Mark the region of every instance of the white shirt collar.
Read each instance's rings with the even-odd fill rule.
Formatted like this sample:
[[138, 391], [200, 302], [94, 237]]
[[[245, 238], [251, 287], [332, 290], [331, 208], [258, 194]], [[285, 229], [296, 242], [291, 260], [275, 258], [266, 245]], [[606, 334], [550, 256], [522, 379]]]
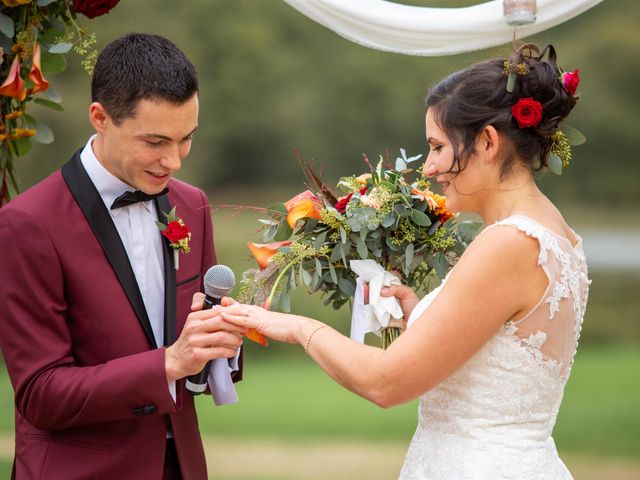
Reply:
[[[126, 208], [130, 208], [130, 206], [115, 210], [110, 210], [111, 206], [117, 197], [128, 191], [135, 191], [135, 188], [122, 181], [109, 172], [100, 162], [97, 158], [92, 148], [92, 144], [96, 137], [94, 134], [88, 141], [81, 153], [80, 157], [82, 164], [102, 199], [107, 209], [113, 214], [117, 215], [119, 211]], [[152, 208], [151, 201], [140, 202], [149, 212]]]

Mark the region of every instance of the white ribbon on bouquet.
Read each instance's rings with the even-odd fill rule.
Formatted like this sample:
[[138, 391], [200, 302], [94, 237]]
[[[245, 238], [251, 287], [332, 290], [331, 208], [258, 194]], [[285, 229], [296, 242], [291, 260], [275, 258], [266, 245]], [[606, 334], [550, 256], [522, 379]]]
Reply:
[[[374, 333], [380, 337], [383, 329], [389, 327], [402, 327], [403, 312], [398, 301], [395, 297], [381, 297], [381, 288], [393, 285], [401, 285], [400, 280], [373, 260], [350, 260], [350, 269], [357, 274], [356, 284], [350, 338], [364, 344], [365, 333]], [[364, 283], [369, 283], [369, 304], [364, 304]]]

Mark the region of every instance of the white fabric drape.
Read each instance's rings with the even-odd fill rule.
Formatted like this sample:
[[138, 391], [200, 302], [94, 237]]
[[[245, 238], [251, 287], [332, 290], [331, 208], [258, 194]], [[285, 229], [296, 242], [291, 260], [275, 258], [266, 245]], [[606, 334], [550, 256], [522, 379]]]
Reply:
[[[469, 7], [455, 8], [443, 8], [421, 7], [399, 4], [383, 0], [283, 0], [288, 4], [308, 17], [352, 41], [371, 48], [404, 54], [432, 56], [454, 54], [486, 48], [511, 42], [514, 34], [514, 28], [507, 25], [503, 16], [503, 0], [495, 0]], [[533, 24], [515, 29], [516, 38], [529, 36], [555, 26], [576, 16], [601, 2], [603, 0], [537, 0], [537, 21]]]

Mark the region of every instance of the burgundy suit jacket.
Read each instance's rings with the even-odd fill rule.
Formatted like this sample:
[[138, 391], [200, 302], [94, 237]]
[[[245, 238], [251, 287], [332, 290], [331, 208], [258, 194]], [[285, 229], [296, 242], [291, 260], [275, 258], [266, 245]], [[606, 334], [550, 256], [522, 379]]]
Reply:
[[[15, 393], [16, 446], [14, 472], [16, 479], [162, 479], [167, 429], [171, 426], [184, 480], [208, 478], [193, 397], [185, 389], [183, 380], [177, 382], [177, 401], [171, 399], [164, 370], [164, 347], [156, 346], [142, 298], [125, 250], [109, 214], [80, 161], [79, 152], [65, 166], [0, 209], [0, 345]], [[193, 293], [202, 290], [203, 274], [215, 263], [210, 212], [204, 192], [172, 178], [169, 183], [170, 193], [154, 200], [160, 213], [176, 205], [176, 212], [192, 230], [190, 254], [181, 254], [178, 272], [173, 266], [173, 252], [163, 237], [165, 272], [165, 337], [169, 346], [178, 336], [189, 312]]]

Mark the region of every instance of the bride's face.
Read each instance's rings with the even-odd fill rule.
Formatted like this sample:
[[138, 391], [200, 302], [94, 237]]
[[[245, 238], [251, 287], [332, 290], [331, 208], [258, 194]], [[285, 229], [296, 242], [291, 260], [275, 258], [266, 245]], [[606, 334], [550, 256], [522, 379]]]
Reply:
[[476, 153], [472, 154], [463, 170], [458, 172], [459, 166], [454, 164], [454, 152], [452, 143], [438, 124], [431, 109], [426, 113], [426, 137], [429, 148], [429, 152], [423, 168], [423, 173], [441, 186], [442, 192], [447, 198], [447, 208], [452, 211], [475, 211], [475, 192], [482, 191], [482, 178], [477, 171], [479, 162]]

